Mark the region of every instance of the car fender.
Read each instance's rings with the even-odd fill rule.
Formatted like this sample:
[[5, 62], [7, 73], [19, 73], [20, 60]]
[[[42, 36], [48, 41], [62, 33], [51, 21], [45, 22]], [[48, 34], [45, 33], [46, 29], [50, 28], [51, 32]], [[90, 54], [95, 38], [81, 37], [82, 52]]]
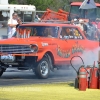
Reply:
[[[51, 56], [52, 54], [53, 60], [56, 59], [54, 57], [53, 51], [49, 50], [45, 50], [41, 52], [38, 52], [37, 57], [38, 55], [37, 61], [39, 61], [47, 54], [48, 54]], [[50, 55], [50, 54], [51, 54], [51, 55]], [[54, 62], [54, 61], [53, 61], [53, 62]]]

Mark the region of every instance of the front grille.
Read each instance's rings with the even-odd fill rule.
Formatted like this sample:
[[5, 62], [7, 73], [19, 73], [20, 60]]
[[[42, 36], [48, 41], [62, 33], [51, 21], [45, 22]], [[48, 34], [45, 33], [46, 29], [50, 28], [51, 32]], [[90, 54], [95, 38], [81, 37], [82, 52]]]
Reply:
[[31, 47], [30, 49], [29, 45], [0, 45], [0, 53], [14, 54], [22, 54], [25, 53], [23, 54], [30, 53], [31, 53]]

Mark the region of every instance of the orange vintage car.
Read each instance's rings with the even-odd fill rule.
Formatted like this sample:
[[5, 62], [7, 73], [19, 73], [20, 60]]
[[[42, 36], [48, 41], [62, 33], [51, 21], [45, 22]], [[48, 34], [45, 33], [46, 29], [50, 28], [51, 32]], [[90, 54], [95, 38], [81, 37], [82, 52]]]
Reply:
[[16, 67], [20, 70], [24, 70], [33, 69], [37, 77], [43, 79], [48, 78], [48, 77], [50, 73], [50, 69], [52, 72], [55, 67], [56, 69], [58, 65], [69, 65], [70, 60], [73, 56], [77, 55], [81, 55], [84, 51], [92, 50], [99, 46], [99, 42], [96, 40], [88, 40], [82, 31], [77, 26], [66, 24], [56, 23], [51, 23], [41, 22], [37, 23], [32, 23], [22, 24], [17, 30], [14, 36], [15, 37], [13, 37], [9, 39], [0, 40], [0, 77], [3, 73], [9, 66]]

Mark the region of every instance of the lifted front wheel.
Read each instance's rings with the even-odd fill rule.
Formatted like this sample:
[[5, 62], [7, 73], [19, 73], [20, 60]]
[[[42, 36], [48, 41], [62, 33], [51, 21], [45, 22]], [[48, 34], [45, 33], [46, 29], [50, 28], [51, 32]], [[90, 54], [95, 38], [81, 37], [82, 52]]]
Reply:
[[44, 79], [48, 78], [50, 71], [50, 64], [47, 58], [45, 56], [37, 65], [37, 67], [35, 69], [35, 74], [36, 74], [38, 78]]

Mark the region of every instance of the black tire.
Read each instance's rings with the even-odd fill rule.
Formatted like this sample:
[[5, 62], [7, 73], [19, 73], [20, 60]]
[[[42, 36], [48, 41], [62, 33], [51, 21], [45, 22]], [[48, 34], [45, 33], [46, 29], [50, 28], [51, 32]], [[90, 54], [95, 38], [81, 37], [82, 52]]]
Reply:
[[2, 68], [0, 68], [0, 78], [5, 70]]
[[49, 58], [43, 57], [44, 58], [40, 61], [38, 63], [35, 69], [35, 75], [39, 78], [44, 79], [48, 78], [50, 71], [50, 63], [48, 59]]

